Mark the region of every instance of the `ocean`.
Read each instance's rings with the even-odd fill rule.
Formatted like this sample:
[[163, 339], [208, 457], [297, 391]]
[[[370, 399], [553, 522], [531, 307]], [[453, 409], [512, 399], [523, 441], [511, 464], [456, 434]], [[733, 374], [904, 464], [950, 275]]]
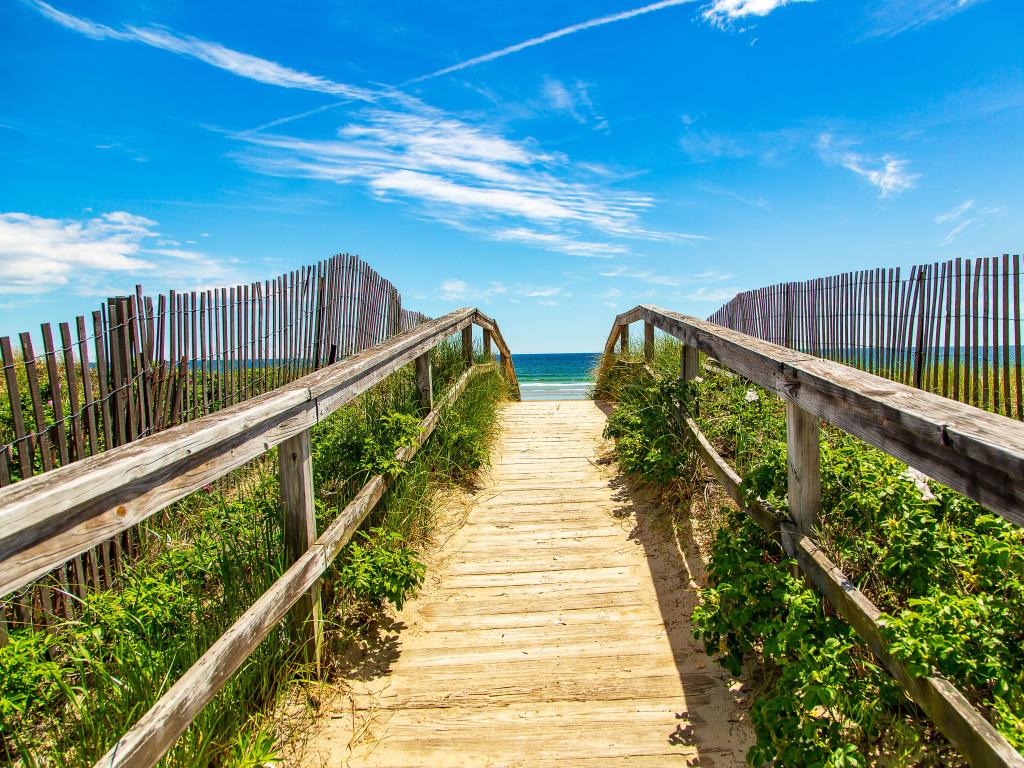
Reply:
[[556, 354], [513, 354], [513, 360], [521, 392], [522, 400], [536, 400], [587, 399], [593, 384], [591, 372], [600, 357], [600, 353], [558, 353]]

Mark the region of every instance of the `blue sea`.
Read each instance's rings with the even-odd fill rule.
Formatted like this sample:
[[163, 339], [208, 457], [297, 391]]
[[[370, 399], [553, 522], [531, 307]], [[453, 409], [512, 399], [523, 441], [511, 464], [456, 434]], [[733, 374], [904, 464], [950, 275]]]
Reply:
[[600, 356], [598, 353], [557, 353], [555, 354], [514, 354], [513, 360], [520, 387], [522, 400], [539, 400], [588, 399], [593, 382], [591, 373]]

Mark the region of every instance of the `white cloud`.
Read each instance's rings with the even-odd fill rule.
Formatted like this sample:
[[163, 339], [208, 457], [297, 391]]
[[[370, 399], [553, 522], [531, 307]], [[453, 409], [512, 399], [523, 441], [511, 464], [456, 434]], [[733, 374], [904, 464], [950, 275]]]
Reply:
[[450, 279], [443, 281], [439, 289], [441, 298], [445, 300], [463, 300], [468, 296], [469, 287], [465, 281], [458, 279]]
[[596, 123], [595, 130], [605, 130], [608, 126], [607, 120], [597, 113], [595, 106], [589, 92], [590, 85], [579, 80], [567, 85], [565, 82], [545, 75], [542, 87], [542, 95], [548, 108], [557, 112], [563, 112], [567, 114], [575, 121], [581, 124], [586, 124], [592, 121]]
[[198, 60], [241, 77], [276, 86], [314, 91], [359, 100], [373, 100], [374, 94], [369, 90], [289, 68], [275, 62], [228, 48], [218, 43], [175, 33], [167, 29], [127, 26], [120, 30], [63, 12], [40, 0], [28, 0], [30, 4], [45, 17], [66, 28], [97, 40], [108, 39], [141, 43], [166, 51]]
[[[265, 174], [323, 179], [343, 184], [361, 183], [380, 199], [414, 204], [421, 215], [466, 229], [496, 233], [490, 236], [572, 255], [591, 256], [626, 252], [625, 246], [604, 243], [579, 233], [582, 227], [611, 237], [671, 241], [703, 240], [703, 235], [653, 231], [641, 225], [640, 214], [655, 203], [651, 196], [615, 188], [613, 178], [595, 182], [583, 166], [573, 166], [563, 155], [538, 151], [533, 141], [514, 141], [456, 120], [395, 89], [370, 90], [304, 72], [209, 41], [157, 27], [125, 26], [119, 29], [60, 11], [42, 0], [27, 0], [40, 14], [63, 27], [94, 39], [136, 42], [196, 60], [260, 83], [325, 93], [346, 98], [393, 104], [392, 108], [365, 109], [330, 141], [248, 133], [234, 135], [254, 148], [239, 158], [250, 167]], [[572, 33], [685, 3], [691, 0], [664, 0], [647, 6], [585, 22], [481, 58], [487, 60]], [[582, 118], [584, 107], [594, 111], [584, 83], [568, 87], [553, 80], [547, 92], [552, 103]], [[587, 182], [567, 181], [582, 170]]]
[[171, 248], [149, 247], [161, 243], [156, 221], [123, 211], [116, 211], [81, 220], [48, 218], [17, 212], [0, 213], [0, 294], [38, 295], [58, 288], [94, 295], [100, 283], [115, 282], [122, 292], [133, 282], [142, 280], [181, 281], [178, 287], [204, 284], [221, 279], [227, 275], [222, 262], [202, 253]]
[[653, 272], [652, 270], [637, 270], [622, 266], [618, 266], [598, 273], [600, 276], [608, 278], [618, 278], [622, 277], [637, 280], [651, 284], [671, 286], [679, 286], [683, 284], [683, 278], [677, 276], [665, 275]]
[[892, 36], [905, 32], [918, 29], [932, 23], [944, 20], [984, 1], [985, 0], [877, 0], [871, 12], [869, 36]]
[[476, 286], [457, 278], [451, 278], [442, 282], [438, 289], [438, 295], [441, 300], [448, 301], [470, 301], [488, 303], [496, 296], [507, 296], [509, 301], [513, 303], [519, 303], [519, 298], [530, 298], [539, 299], [538, 304], [551, 300], [555, 297], [572, 295], [565, 293], [564, 287], [546, 286], [537, 287], [518, 285], [510, 288], [500, 281], [493, 281], [484, 286]]
[[975, 208], [975, 199], [969, 199], [949, 211], [940, 214], [935, 217], [936, 224], [948, 224], [953, 223], [953, 227], [947, 233], [943, 239], [941, 245], [946, 246], [951, 244], [967, 229], [992, 216], [998, 215], [1004, 212], [1002, 208], [985, 206], [980, 208]]
[[571, 255], [595, 258], [611, 258], [616, 255], [627, 253], [629, 249], [624, 246], [610, 243], [583, 241], [562, 234], [549, 232], [540, 232], [524, 227], [516, 227], [494, 230], [489, 234], [495, 240], [518, 242], [552, 251], [565, 253]]
[[737, 19], [751, 16], [764, 17], [780, 7], [800, 2], [812, 2], [815, 0], [715, 0], [703, 11], [703, 18], [720, 27]]
[[968, 199], [953, 209], [944, 213], [940, 214], [935, 217], [935, 222], [940, 224], [945, 222], [957, 220], [974, 206], [974, 199]]
[[824, 133], [819, 137], [818, 148], [825, 162], [838, 164], [864, 178], [877, 189], [882, 199], [914, 188], [921, 175], [910, 172], [908, 161], [891, 155], [871, 156], [852, 150], [853, 143], [845, 139], [837, 139], [828, 133]]
[[[249, 147], [236, 157], [250, 168], [265, 174], [323, 179], [342, 184], [361, 184], [381, 200], [405, 202], [430, 219], [496, 240], [517, 242], [571, 255], [602, 256], [628, 252], [626, 246], [594, 239], [580, 233], [586, 229], [606, 237], [672, 241], [703, 239], [702, 235], [653, 231], [643, 226], [639, 216], [656, 202], [651, 196], [619, 188], [615, 179], [597, 178], [585, 168], [583, 173], [564, 156], [540, 151], [533, 141], [514, 141], [494, 132], [472, 126], [407, 97], [402, 100], [403, 110], [375, 108], [361, 110], [353, 121], [340, 128], [335, 139], [314, 140], [278, 135], [239, 134], [234, 137]], [[589, 181], [565, 181], [574, 174]]]
[[710, 288], [706, 286], [701, 286], [698, 289], [682, 296], [686, 300], [711, 303], [722, 303], [731, 299], [739, 292], [739, 289], [734, 287]]

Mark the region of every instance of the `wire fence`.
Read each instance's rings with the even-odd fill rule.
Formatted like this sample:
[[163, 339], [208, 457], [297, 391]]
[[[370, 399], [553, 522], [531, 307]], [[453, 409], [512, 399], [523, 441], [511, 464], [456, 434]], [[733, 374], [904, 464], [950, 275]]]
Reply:
[[[0, 486], [5, 486], [205, 415], [277, 388], [318, 368], [378, 344], [426, 319], [422, 314], [404, 309], [398, 289], [358, 257], [342, 254], [266, 280], [238, 286], [146, 296], [139, 285], [131, 295], [107, 298], [96, 311], [68, 322], [41, 325], [42, 350], [36, 348], [30, 332], [0, 338], [3, 395], [0, 399]], [[136, 532], [130, 532], [76, 558], [37, 585], [0, 603], [0, 643], [10, 622], [44, 626], [54, 612], [71, 617], [75, 598], [91, 589], [110, 588], [123, 557], [137, 547]]]
[[1020, 255], [953, 260], [914, 266], [906, 277], [899, 268], [865, 270], [798, 282], [784, 283], [740, 293], [707, 318], [713, 322], [783, 346], [841, 362], [885, 377], [1017, 419], [1024, 418], [1021, 369]]

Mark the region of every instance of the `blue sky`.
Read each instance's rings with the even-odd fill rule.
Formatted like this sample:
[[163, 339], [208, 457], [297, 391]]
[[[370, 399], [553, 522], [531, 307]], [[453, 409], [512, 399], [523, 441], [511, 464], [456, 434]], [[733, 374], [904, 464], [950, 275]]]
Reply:
[[261, 279], [341, 251], [359, 254], [400, 287], [407, 305], [436, 316], [455, 306], [479, 305], [499, 320], [514, 352], [598, 350], [615, 313], [646, 301], [704, 317], [741, 289], [861, 268], [1020, 251], [1024, 194], [1024, 7], [1018, 0], [746, 0], [554, 3], [295, 2], [291, 4], [0, 0], [0, 335], [70, 318], [140, 282], [151, 292]]

